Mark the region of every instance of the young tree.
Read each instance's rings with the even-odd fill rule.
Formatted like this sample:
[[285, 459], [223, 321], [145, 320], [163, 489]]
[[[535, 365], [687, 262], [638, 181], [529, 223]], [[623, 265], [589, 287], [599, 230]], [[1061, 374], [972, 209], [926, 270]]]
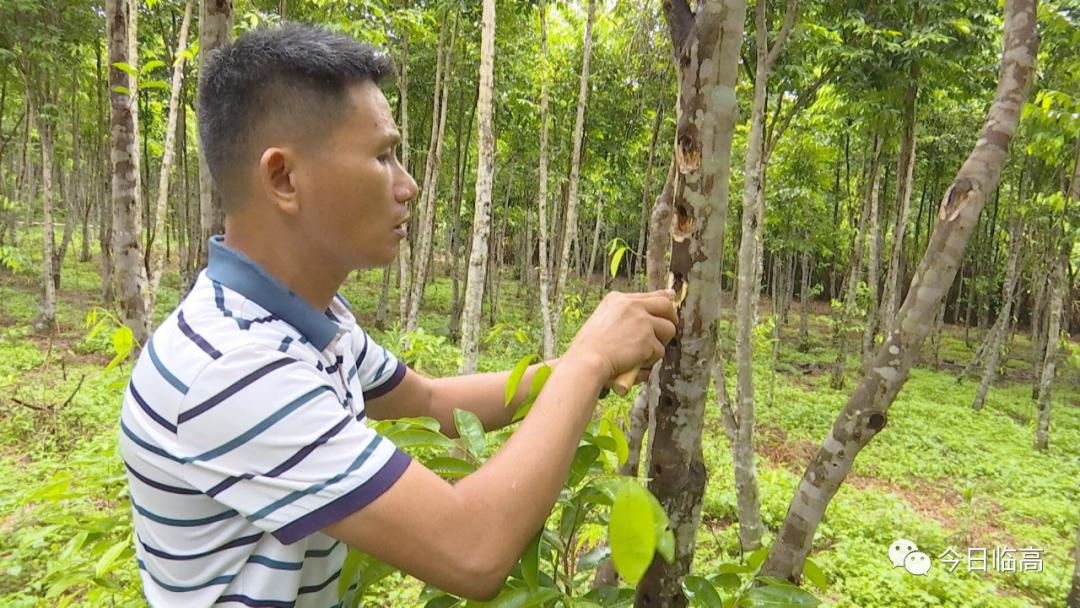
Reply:
[[478, 137], [479, 151], [473, 224], [472, 229], [472, 249], [470, 254], [462, 317], [462, 332], [463, 372], [468, 373], [476, 371], [481, 317], [481, 308], [488, 257], [493, 174], [494, 170], [494, 139], [492, 126], [493, 110], [494, 49], [496, 20], [495, 0], [484, 0], [483, 4], [478, 107]]
[[582, 60], [573, 141], [570, 172], [562, 242], [556, 282], [556, 302], [553, 314], [553, 333], [557, 342], [560, 330], [562, 311], [565, 303], [567, 275], [570, 267], [570, 248], [577, 238], [577, 209], [579, 192], [580, 168], [584, 130], [584, 117], [587, 98], [590, 61], [593, 40], [592, 31], [595, 12], [595, 0], [588, 0], [588, 11], [583, 42]]
[[539, 0], [541, 58], [540, 62], [541, 78], [539, 160], [538, 206], [539, 291], [542, 328], [542, 351], [545, 361], [556, 356], [557, 346], [554, 332], [551, 305], [551, 285], [548, 243], [548, 220], [547, 216], [548, 194], [547, 190], [548, 174], [548, 154], [549, 88], [550, 70], [547, 43], [547, 15], [546, 0]]
[[193, 0], [186, 0], [185, 6], [179, 33], [172, 75], [166, 130], [159, 176], [159, 183], [154, 217], [156, 218], [149, 241], [150, 255], [150, 263], [148, 267], [148, 278], [149, 286], [146, 292], [146, 301], [145, 306], [148, 316], [152, 316], [156, 303], [165, 255], [165, 247], [158, 242], [166, 226], [167, 204], [171, 177], [176, 151], [177, 115], [183, 110], [180, 103], [180, 94], [183, 81], [184, 52], [187, 48], [187, 38], [191, 17]]
[[752, 330], [755, 324], [762, 269], [762, 225], [764, 201], [764, 184], [767, 161], [765, 129], [766, 123], [766, 96], [771, 69], [782, 53], [795, 19], [798, 0], [788, 0], [783, 25], [770, 49], [767, 22], [767, 1], [758, 0], [755, 9], [756, 66], [749, 136], [747, 141], [741, 229], [738, 263], [736, 318], [737, 410], [732, 412], [730, 404], [725, 413], [729, 436], [735, 441], [732, 445], [739, 507], [739, 540], [744, 551], [758, 548], [764, 530], [760, 515], [753, 447], [754, 407]]
[[701, 440], [709, 375], [706, 363], [714, 360], [716, 340], [715, 327], [719, 311], [715, 299], [720, 290], [720, 248], [727, 214], [731, 143], [737, 119], [735, 90], [746, 5], [742, 0], [701, 0], [693, 10], [686, 0], [674, 0], [664, 5], [679, 80], [672, 203], [670, 281], [677, 295], [680, 320], [677, 333], [668, 346], [659, 371], [659, 398], [650, 427], [649, 463], [650, 489], [666, 510], [675, 536], [675, 554], [671, 565], [656, 557], [637, 588], [637, 606], [686, 606], [681, 584], [691, 565], [706, 479]]
[[909, 369], [917, 359], [922, 342], [934, 326], [935, 316], [951, 285], [969, 239], [988, 195], [994, 192], [1007, 157], [1010, 142], [1020, 120], [1020, 114], [1034, 71], [1038, 46], [1036, 0], [1007, 0], [1005, 7], [1005, 30], [997, 90], [989, 110], [981, 137], [945, 193], [939, 208], [939, 221], [890, 332], [820, 448], [805, 471], [774, 544], [762, 568], [762, 573], [798, 582], [818, 525], [831, 499], [845, 479], [858, 453], [887, 423], [887, 411], [907, 379]]

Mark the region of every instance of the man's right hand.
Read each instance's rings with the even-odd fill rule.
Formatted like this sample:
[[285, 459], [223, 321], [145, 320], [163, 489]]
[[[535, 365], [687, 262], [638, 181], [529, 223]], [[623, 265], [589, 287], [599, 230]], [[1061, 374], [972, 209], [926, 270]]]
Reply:
[[567, 351], [566, 356], [597, 356], [607, 374], [605, 382], [627, 371], [650, 367], [663, 356], [665, 346], [676, 333], [677, 314], [672, 299], [675, 295], [670, 289], [644, 293], [631, 293], [611, 292], [606, 295], [586, 322], [579, 330]]

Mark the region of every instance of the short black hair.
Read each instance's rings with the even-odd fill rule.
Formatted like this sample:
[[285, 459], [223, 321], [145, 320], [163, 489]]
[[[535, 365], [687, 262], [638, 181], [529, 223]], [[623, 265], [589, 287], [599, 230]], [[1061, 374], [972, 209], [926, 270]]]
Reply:
[[257, 159], [260, 129], [270, 120], [285, 124], [300, 137], [318, 136], [339, 119], [345, 108], [347, 86], [369, 80], [377, 84], [395, 74], [394, 62], [389, 55], [346, 35], [297, 24], [288, 24], [280, 27], [255, 29], [210, 53], [200, 76], [197, 109], [199, 135], [208, 167], [222, 195], [225, 208], [231, 208], [230, 198], [237, 193], [237, 168]]

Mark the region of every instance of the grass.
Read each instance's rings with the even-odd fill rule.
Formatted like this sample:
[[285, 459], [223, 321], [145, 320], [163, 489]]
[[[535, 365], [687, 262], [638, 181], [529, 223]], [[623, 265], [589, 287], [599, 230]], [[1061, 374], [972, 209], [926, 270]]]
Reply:
[[[1061, 606], [1071, 572], [1080, 497], [1080, 397], [1076, 369], [1063, 369], [1055, 386], [1050, 447], [1045, 453], [1033, 449], [1035, 403], [1030, 398], [1030, 342], [1019, 335], [1006, 369], [981, 412], [970, 410], [976, 382], [956, 383], [954, 369], [967, 363], [978, 338], [966, 345], [963, 330], [947, 326], [941, 348], [942, 370], [918, 367], [889, 411], [887, 427], [859, 454], [851, 475], [834, 498], [815, 538], [813, 557], [829, 577], [829, 588], [819, 595], [831, 606]], [[0, 606], [144, 605], [127, 535], [130, 526], [122, 466], [114, 453], [117, 414], [129, 364], [106, 374], [102, 370], [111, 357], [108, 333], [86, 340], [85, 313], [100, 304], [97, 262], [79, 263], [69, 254], [58, 302], [57, 331], [47, 337], [31, 330], [37, 311], [39, 247], [32, 237], [22, 243], [26, 267], [15, 275], [0, 271], [0, 473]], [[757, 453], [762, 515], [770, 536], [779, 528], [802, 471], [843, 406], [856, 378], [851, 371], [845, 391], [829, 388], [829, 367], [836, 357], [830, 346], [828, 317], [811, 315], [811, 348], [799, 351], [797, 310], [782, 333], [773, 402], [768, 404], [768, 349], [759, 347], [755, 370], [758, 401]], [[714, 401], [709, 401], [703, 445], [709, 474], [695, 561], [696, 571], [708, 574], [717, 564], [738, 559], [737, 514], [730, 451]], [[480, 369], [504, 369], [539, 346], [535, 307], [527, 301], [536, 291], [521, 285], [506, 271], [501, 284], [497, 331], [491, 331], [481, 351]], [[430, 356], [420, 362], [429, 372], [449, 372], [456, 350], [448, 340], [451, 288], [443, 268], [427, 291], [420, 325], [429, 336]], [[969, 548], [1040, 548], [1042, 572], [968, 572], [964, 562], [952, 574], [935, 558], [949, 547], [965, 555]], [[383, 275], [377, 270], [358, 273], [341, 289], [360, 321], [378, 340], [392, 346], [401, 339], [395, 328], [373, 326]], [[910, 539], [935, 560], [930, 572], [921, 578], [890, 565], [885, 550], [897, 537]], [[419, 583], [395, 575], [379, 586], [372, 605], [415, 606]], [[157, 317], [162, 318], [180, 298], [176, 273], [166, 275]], [[560, 340], [565, 346], [582, 320], [570, 314]], [[594, 288], [578, 310], [591, 311], [599, 292]], [[396, 289], [391, 289], [389, 318], [396, 318]], [[625, 408], [630, 399], [611, 396], [608, 403]]]

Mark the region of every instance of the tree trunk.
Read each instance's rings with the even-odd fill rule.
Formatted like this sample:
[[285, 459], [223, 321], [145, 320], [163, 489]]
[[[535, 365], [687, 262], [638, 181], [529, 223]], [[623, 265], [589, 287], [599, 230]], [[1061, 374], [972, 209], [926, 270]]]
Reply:
[[[399, 126], [402, 138], [401, 149], [401, 164], [410, 172], [410, 151], [408, 103], [409, 32], [408, 27], [404, 27], [402, 33], [402, 54], [400, 72], [400, 77], [398, 81], [399, 103]], [[399, 241], [398, 270], [399, 312], [399, 327], [404, 328], [406, 324], [409, 307], [411, 259], [410, 238]], [[410, 1], [406, 0], [405, 9], [409, 9]]]
[[597, 197], [596, 216], [594, 226], [592, 245], [590, 249], [590, 254], [585, 272], [586, 286], [586, 292], [587, 294], [592, 282], [592, 278], [595, 271], [595, 264], [601, 238], [603, 227], [603, 197]]
[[1004, 283], [1002, 290], [1002, 302], [999, 314], [984, 343], [986, 347], [986, 365], [972, 405], [973, 409], [978, 410], [982, 409], [988, 392], [996, 376], [999, 361], [1005, 337], [1009, 334], [1009, 326], [1011, 322], [1013, 297], [1019, 276], [1018, 270], [1020, 254], [1023, 247], [1023, 220], [1019, 218], [1012, 223]]
[[588, 9], [583, 42], [583, 55], [579, 83], [579, 91], [577, 103], [566, 210], [564, 216], [564, 227], [556, 281], [556, 305], [553, 314], [553, 332], [555, 336], [559, 335], [562, 313], [565, 301], [567, 276], [570, 266], [570, 249], [577, 241], [577, 209], [584, 126], [584, 119], [587, 97], [592, 45], [592, 28], [594, 20], [596, 0], [588, 0]]
[[726, 418], [734, 425], [733, 433], [736, 482], [739, 487], [739, 540], [744, 551], [758, 548], [764, 531], [760, 516], [753, 448], [754, 412], [753, 359], [752, 331], [755, 324], [762, 268], [761, 234], [763, 226], [764, 184], [767, 161], [765, 130], [768, 82], [772, 67], [782, 52], [795, 15], [798, 0], [789, 0], [783, 26], [771, 48], [768, 43], [767, 16], [767, 3], [759, 0], [755, 9], [756, 66], [750, 128], [745, 158], [744, 185], [742, 205], [741, 238], [739, 248], [736, 305], [736, 343], [735, 352], [737, 368], [736, 411]]
[[817, 528], [830, 501], [847, 476], [859, 451], [886, 425], [888, 409], [905, 382], [911, 365], [917, 360], [921, 343], [934, 326], [934, 318], [951, 284], [969, 238], [988, 195], [996, 188], [1033, 74], [1038, 45], [1036, 26], [1037, 4], [1035, 0], [1007, 0], [1005, 7], [1004, 49], [995, 99], [989, 109], [982, 135], [945, 194], [938, 211], [940, 219], [891, 330], [876, 357], [802, 477], [775, 542], [760, 572], [798, 582]]
[[905, 95], [903, 122], [897, 168], [896, 203], [897, 213], [894, 225], [890, 256], [881, 303], [880, 326], [883, 333], [888, 333], [891, 329], [900, 288], [901, 275], [901, 259], [905, 235], [910, 213], [916, 141], [915, 132], [916, 119], [915, 114], [918, 89], [919, 65], [913, 60], [910, 70], [910, 78]]
[[810, 251], [804, 250], [801, 255], [801, 267], [800, 304], [800, 350], [804, 352], [809, 350], [809, 343], [808, 322], [809, 308], [811, 304], [810, 299]]
[[1080, 525], [1078, 525], [1077, 533], [1076, 548], [1073, 555], [1074, 561], [1074, 569], [1072, 577], [1071, 589], [1066, 600], [1066, 608], [1080, 608]]
[[1062, 247], [1062, 252], [1054, 264], [1050, 277], [1051, 292], [1047, 315], [1046, 350], [1042, 367], [1038, 372], [1039, 384], [1037, 407], [1037, 423], [1035, 439], [1035, 447], [1040, 450], [1048, 449], [1051, 406], [1051, 390], [1056, 371], [1057, 356], [1061, 339], [1060, 334], [1064, 297], [1068, 286], [1065, 280], [1065, 272], [1068, 262], [1068, 255], [1071, 247]]
[[189, 26], [191, 18], [193, 0], [187, 0], [185, 6], [177, 42], [177, 47], [174, 59], [163, 154], [161, 162], [154, 223], [149, 244], [150, 263], [148, 267], [148, 284], [145, 307], [148, 316], [152, 317], [158, 294], [158, 290], [163, 269], [165, 251], [157, 242], [166, 227], [166, 215], [171, 173], [175, 159], [177, 114], [182, 110], [180, 103], [180, 95], [184, 73], [183, 71], [184, 59], [183, 53], [186, 49]]
[[98, 163], [101, 170], [99, 174], [101, 181], [97, 186], [100, 194], [98, 202], [98, 235], [100, 255], [102, 298], [104, 304], [111, 305], [115, 297], [114, 287], [113, 232], [113, 220], [111, 198], [110, 204], [106, 204], [105, 167], [109, 166], [110, 183], [112, 172], [111, 164], [106, 162], [100, 134], [106, 132], [103, 89], [105, 85], [100, 45], [95, 45], [96, 67], [95, 71], [97, 82], [95, 89], [96, 93], [99, 135], [96, 141]]
[[132, 332], [138, 344], [144, 345], [149, 336], [149, 319], [145, 307], [146, 273], [140, 240], [141, 220], [138, 181], [139, 163], [136, 127], [136, 100], [133, 94], [121, 92], [118, 87], [135, 93], [135, 79], [114, 66], [118, 63], [126, 63], [133, 66], [136, 58], [130, 55], [130, 41], [136, 38], [135, 11], [129, 0], [106, 0], [106, 16], [108, 24], [110, 107], [110, 130], [112, 150], [112, 201], [114, 242], [116, 247], [116, 272], [119, 283], [122, 321]]
[[551, 282], [548, 243], [549, 232], [547, 215], [548, 197], [548, 133], [549, 111], [549, 72], [547, 42], [547, 13], [546, 0], [539, 0], [539, 7], [542, 81], [540, 105], [540, 123], [538, 203], [538, 219], [539, 277], [540, 307], [542, 327], [542, 353], [545, 360], [550, 360], [556, 356], [558, 344], [554, 333], [551, 297]]
[[740, 0], [701, 0], [693, 12], [685, 0], [673, 0], [664, 5], [679, 77], [672, 222], [669, 229], [672, 238], [669, 279], [678, 297], [679, 323], [675, 337], [668, 345], [659, 372], [660, 394], [649, 432], [649, 488], [666, 509], [675, 538], [675, 555], [671, 564], [656, 556], [637, 589], [636, 607], [687, 606], [680, 584], [691, 567], [706, 478], [701, 441], [709, 373], [716, 349], [715, 326], [720, 314], [715, 299], [720, 290], [721, 243], [724, 239], [728, 200], [731, 142], [737, 120], [735, 91], [746, 4]]
[[[642, 201], [639, 234], [636, 251], [640, 255], [646, 256], [642, 259], [648, 273], [648, 255], [645, 250], [647, 245], [649, 210], [649, 202], [653, 169], [660, 129], [663, 121], [664, 105], [662, 98], [657, 103], [645, 174], [642, 187]], [[630, 274], [635, 274], [639, 270], [636, 266]], [[649, 280], [646, 275], [646, 282]]]
[[404, 328], [406, 332], [416, 331], [419, 323], [419, 310], [424, 291], [428, 261], [433, 249], [432, 244], [435, 227], [435, 211], [448, 104], [451, 68], [458, 29], [458, 22], [455, 16], [448, 44], [445, 39], [446, 31], [441, 33], [438, 49], [434, 93], [432, 127], [428, 150], [423, 186], [420, 198], [420, 215], [417, 224], [418, 231], [413, 259], [412, 277], [409, 284], [408, 311]]
[[56, 288], [54, 272], [54, 237], [53, 204], [54, 187], [53, 183], [54, 127], [52, 119], [39, 113], [43, 104], [50, 99], [49, 79], [47, 75], [34, 74], [34, 79], [39, 81], [38, 85], [44, 89], [40, 92], [29, 90], [32, 85], [28, 85], [27, 96], [33, 125], [38, 132], [41, 154], [43, 209], [42, 236], [42, 271], [43, 297], [35, 327], [40, 331], [50, 331], [55, 327], [56, 307]]
[[881, 144], [879, 137], [877, 158], [872, 162], [870, 182], [869, 247], [867, 274], [867, 290], [869, 301], [862, 343], [862, 355], [861, 359], [863, 369], [870, 362], [875, 344], [877, 325], [878, 292], [879, 284], [879, 265], [881, 245], [880, 214], [880, 194], [881, 174], [878, 168], [880, 164]]
[[[226, 44], [231, 36], [233, 17], [233, 0], [200, 0], [199, 37], [199, 65], [200, 73], [205, 70], [207, 59], [212, 51]], [[224, 232], [224, 216], [220, 194], [208, 167], [200, 142], [199, 153], [200, 211], [201, 235], [199, 245], [199, 268], [205, 267], [207, 262], [207, 245], [210, 237]]]
[[463, 373], [473, 373], [477, 370], [478, 347], [481, 318], [481, 308], [489, 247], [490, 217], [494, 163], [494, 140], [492, 131], [494, 59], [496, 16], [495, 0], [483, 0], [478, 109], [478, 138], [479, 150], [471, 249], [463, 307], [461, 344], [463, 355]]

